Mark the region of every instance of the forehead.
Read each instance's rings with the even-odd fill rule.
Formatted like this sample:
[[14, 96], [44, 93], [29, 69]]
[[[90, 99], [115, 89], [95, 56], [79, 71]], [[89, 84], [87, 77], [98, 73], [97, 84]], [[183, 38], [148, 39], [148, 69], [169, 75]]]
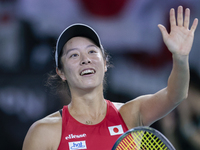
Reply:
[[97, 45], [91, 40], [85, 37], [74, 37], [72, 38], [68, 41], [66, 42], [63, 48], [63, 49], [67, 49], [76, 48], [87, 45], [93, 45], [97, 47]]

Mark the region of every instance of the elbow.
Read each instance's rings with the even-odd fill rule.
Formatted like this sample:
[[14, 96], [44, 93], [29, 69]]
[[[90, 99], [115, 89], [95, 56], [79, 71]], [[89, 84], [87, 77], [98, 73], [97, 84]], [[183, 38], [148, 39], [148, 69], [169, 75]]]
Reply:
[[188, 90], [189, 89], [185, 90], [186, 91], [182, 93], [182, 100], [184, 100], [188, 98]]
[[183, 100], [187, 99], [188, 97], [188, 91], [183, 98]]
[[188, 90], [184, 92], [177, 92], [179, 91], [173, 92], [167, 92], [168, 98], [168, 100], [172, 102], [175, 106], [179, 105], [180, 103], [188, 98]]
[[186, 91], [186, 93], [182, 95], [182, 96], [177, 98], [175, 101], [175, 105], [178, 106], [180, 103], [188, 98], [188, 93]]

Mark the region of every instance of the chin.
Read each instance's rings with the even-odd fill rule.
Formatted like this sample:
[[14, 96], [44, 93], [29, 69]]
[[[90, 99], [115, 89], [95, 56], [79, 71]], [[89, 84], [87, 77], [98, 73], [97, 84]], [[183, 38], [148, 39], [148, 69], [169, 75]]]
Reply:
[[92, 90], [96, 88], [97, 89], [102, 89], [103, 85], [102, 87], [102, 84], [90, 83], [86, 84], [85, 84], [84, 88], [88, 90]]

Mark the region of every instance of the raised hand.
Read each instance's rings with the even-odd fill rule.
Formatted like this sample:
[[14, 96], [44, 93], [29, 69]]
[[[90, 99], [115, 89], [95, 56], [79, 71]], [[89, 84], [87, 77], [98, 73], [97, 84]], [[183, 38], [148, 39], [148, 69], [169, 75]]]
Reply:
[[172, 54], [184, 55], [188, 55], [189, 54], [192, 47], [194, 37], [194, 33], [198, 24], [198, 20], [199, 19], [195, 18], [192, 25], [190, 29], [189, 30], [190, 14], [190, 9], [188, 8], [185, 9], [185, 17], [183, 17], [183, 7], [181, 6], [179, 6], [177, 12], [177, 18], [176, 20], [175, 14], [175, 10], [172, 8], [170, 11], [170, 22], [171, 30], [169, 34], [166, 29], [163, 25], [159, 24], [158, 26], [161, 31], [163, 38], [164, 42]]

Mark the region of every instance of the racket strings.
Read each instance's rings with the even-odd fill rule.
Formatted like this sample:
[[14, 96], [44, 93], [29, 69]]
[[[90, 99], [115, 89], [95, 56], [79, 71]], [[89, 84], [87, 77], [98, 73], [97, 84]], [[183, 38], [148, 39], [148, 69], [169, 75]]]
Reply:
[[[132, 133], [127, 135], [119, 144], [116, 149], [117, 150], [139, 150], [139, 148], [141, 144], [141, 140], [143, 136], [144, 132], [139, 132], [135, 133]], [[138, 135], [135, 135], [136, 134]]]
[[117, 150], [168, 150], [167, 146], [156, 136], [153, 134], [147, 131], [135, 131], [137, 132], [132, 132], [125, 137], [124, 138], [119, 144], [116, 149]]
[[141, 144], [141, 148], [147, 150], [168, 150], [167, 146], [161, 141], [158, 137], [151, 133], [146, 131], [142, 139]]

